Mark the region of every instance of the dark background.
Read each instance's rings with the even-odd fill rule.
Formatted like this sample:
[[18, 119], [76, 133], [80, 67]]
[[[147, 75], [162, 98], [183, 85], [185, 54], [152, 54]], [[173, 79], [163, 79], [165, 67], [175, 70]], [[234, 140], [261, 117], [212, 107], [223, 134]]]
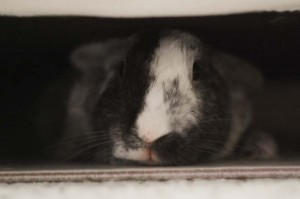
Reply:
[[69, 56], [71, 51], [79, 45], [112, 37], [127, 36], [139, 30], [167, 28], [183, 29], [197, 34], [207, 43], [224, 51], [236, 54], [252, 63], [256, 64], [263, 73], [266, 79], [265, 88], [255, 101], [257, 128], [270, 132], [277, 138], [283, 157], [300, 157], [300, 23], [300, 12], [287, 13], [253, 13], [237, 15], [202, 17], [161, 18], [125, 19], [78, 17], [31, 17], [27, 18], [9, 17], [0, 16], [0, 160], [27, 160], [40, 157], [43, 151], [34, 129], [34, 120], [36, 116], [39, 97], [44, 89], [60, 75], [70, 69]]

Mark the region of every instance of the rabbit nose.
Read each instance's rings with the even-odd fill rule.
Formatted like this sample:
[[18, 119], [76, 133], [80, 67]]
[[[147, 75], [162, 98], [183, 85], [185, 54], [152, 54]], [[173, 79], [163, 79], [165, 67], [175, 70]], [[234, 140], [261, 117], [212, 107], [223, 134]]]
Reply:
[[162, 135], [158, 135], [154, 133], [152, 133], [148, 132], [142, 135], [137, 136], [145, 143], [149, 145], [151, 145], [157, 140], [162, 137], [164, 136]]
[[140, 140], [141, 140], [147, 145], [151, 145], [153, 143], [153, 139], [152, 139], [148, 136], [144, 135], [142, 136], [138, 136]]

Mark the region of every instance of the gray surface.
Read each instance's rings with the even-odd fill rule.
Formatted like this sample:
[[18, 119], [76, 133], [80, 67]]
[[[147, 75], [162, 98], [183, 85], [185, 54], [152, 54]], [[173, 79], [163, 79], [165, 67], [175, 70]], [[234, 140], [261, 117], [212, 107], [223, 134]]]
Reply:
[[71, 182], [94, 181], [100, 182], [101, 181], [109, 181], [136, 180], [140, 181], [149, 180], [163, 180], [186, 179], [190, 180], [197, 179], [218, 179], [222, 178], [229, 179], [246, 179], [269, 178], [300, 178], [300, 166], [226, 166], [220, 167], [173, 167], [165, 168], [167, 167], [131, 168], [98, 169], [62, 170], [52, 170], [18, 171], [4, 171], [0, 172], [0, 182], [8, 183], [25, 182]]

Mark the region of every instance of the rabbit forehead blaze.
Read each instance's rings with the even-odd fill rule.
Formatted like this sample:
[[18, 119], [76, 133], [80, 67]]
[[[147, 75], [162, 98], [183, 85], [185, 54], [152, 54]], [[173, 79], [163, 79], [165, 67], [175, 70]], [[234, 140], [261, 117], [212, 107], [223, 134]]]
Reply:
[[162, 136], [172, 132], [178, 133], [182, 133], [187, 129], [197, 123], [197, 119], [199, 116], [198, 109], [201, 99], [199, 99], [193, 87], [192, 76], [194, 62], [198, 53], [196, 48], [190, 48], [190, 45], [187, 45], [182, 38], [170, 37], [166, 37], [160, 40], [159, 45], [155, 50], [150, 65], [149, 73], [152, 78], [145, 96], [143, 109], [139, 114], [136, 121], [137, 135], [147, 142], [152, 142]]

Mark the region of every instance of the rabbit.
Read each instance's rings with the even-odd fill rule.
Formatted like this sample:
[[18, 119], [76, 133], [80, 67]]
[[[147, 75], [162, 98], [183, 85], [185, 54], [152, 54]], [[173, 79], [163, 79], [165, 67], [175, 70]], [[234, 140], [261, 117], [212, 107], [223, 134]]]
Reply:
[[[262, 87], [263, 81], [262, 75], [254, 66], [239, 58], [214, 49], [206, 44], [198, 37], [190, 33], [178, 30], [143, 31], [127, 38], [117, 38], [89, 44], [80, 47], [72, 53], [71, 60], [77, 73], [65, 92], [64, 110], [57, 114], [50, 114], [55, 110], [43, 111], [44, 115], [60, 118], [60, 128], [56, 132], [58, 143], [54, 150], [54, 155], [57, 159], [113, 165], [133, 164], [152, 165], [189, 165], [226, 159], [237, 156], [237, 151], [246, 151], [249, 146], [260, 152], [255, 155], [267, 158], [276, 156], [276, 145], [271, 136], [256, 136], [251, 131], [253, 115], [251, 105], [251, 97]], [[266, 138], [268, 144], [264, 147], [255, 146], [256, 141], [249, 142], [246, 137], [253, 139], [260, 137]], [[45, 116], [41, 116], [44, 120], [41, 125], [44, 130], [45, 138], [54, 132], [50, 126], [45, 132], [46, 121]], [[43, 107], [53, 107], [44, 103]]]

